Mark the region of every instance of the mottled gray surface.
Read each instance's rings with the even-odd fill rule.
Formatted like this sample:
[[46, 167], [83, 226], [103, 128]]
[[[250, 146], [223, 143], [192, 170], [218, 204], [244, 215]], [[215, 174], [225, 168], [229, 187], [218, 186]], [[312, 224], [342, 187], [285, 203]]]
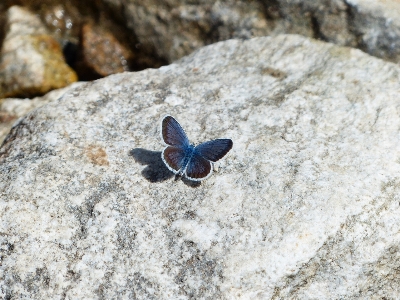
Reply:
[[357, 47], [370, 54], [392, 61], [400, 62], [400, 3], [395, 0], [378, 1], [374, 0], [296, 0], [220, 1], [205, 0], [201, 1], [172, 0], [168, 1], [157, 0], [102, 0], [118, 19], [120, 19], [138, 40], [138, 46], [170, 62], [190, 53], [194, 50], [211, 43], [232, 38], [246, 39], [257, 36], [274, 35], [285, 33], [294, 33], [342, 45]]
[[72, 89], [84, 83], [78, 82], [72, 84], [67, 87], [60, 89], [54, 90], [48, 93], [42, 97], [36, 97], [32, 99], [27, 98], [23, 99], [17, 98], [10, 98], [0, 99], [0, 146], [9, 132], [13, 124], [20, 118], [24, 116], [33, 110], [59, 98], [65, 93], [71, 89]]
[[[298, 36], [279, 36], [274, 38], [260, 38], [244, 41], [231, 40], [206, 47], [172, 65], [156, 70], [120, 74], [82, 85], [29, 114], [14, 127], [0, 150], [0, 294], [3, 298], [69, 299], [105, 298], [110, 299], [344, 299], [399, 298], [400, 167], [399, 66], [365, 55], [360, 51], [309, 40]], [[162, 148], [158, 130], [161, 116], [171, 114], [177, 118], [195, 143], [218, 137], [232, 138], [235, 144], [228, 156], [219, 163], [218, 171], [199, 185], [176, 179], [163, 165], [160, 156]]]

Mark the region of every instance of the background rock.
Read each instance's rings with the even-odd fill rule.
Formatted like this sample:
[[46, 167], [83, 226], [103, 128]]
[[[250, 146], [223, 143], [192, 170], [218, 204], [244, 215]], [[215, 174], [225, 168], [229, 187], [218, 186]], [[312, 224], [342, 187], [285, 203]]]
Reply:
[[[372, 55], [394, 62], [400, 62], [400, 4], [394, 0], [379, 1], [359, 0], [300, 0], [216, 1], [206, 0], [200, 1], [174, 0], [167, 1], [157, 0], [110, 0], [88, 1], [72, 0], [68, 1], [52, 0], [7, 0], [0, 3], [0, 24], [2, 14], [10, 5], [18, 3], [39, 14], [54, 38], [62, 45], [68, 63], [75, 68], [81, 80], [88, 80], [124, 70], [142, 70], [150, 67], [155, 68], [171, 63], [180, 58], [205, 45], [232, 38], [247, 39], [259, 36], [275, 35], [285, 33], [293, 33], [334, 43], [358, 48]], [[86, 47], [94, 41], [87, 43], [88, 31], [99, 38], [98, 31], [110, 43], [110, 47]], [[118, 49], [124, 59], [93, 59], [102, 56], [111, 49]], [[95, 76], [88, 76], [82, 64], [95, 71]], [[89, 60], [84, 60], [88, 53]]]
[[96, 79], [120, 72], [129, 71], [128, 61], [132, 59], [133, 53], [121, 44], [116, 39], [113, 35], [90, 24], [86, 24], [82, 27], [81, 42], [81, 58], [75, 65], [82, 78], [87, 80], [92, 79]]
[[205, 45], [230, 38], [240, 38], [245, 39], [257, 36], [275, 35], [285, 33], [296, 33], [342, 45], [357, 47], [373, 55], [392, 61], [398, 62], [400, 58], [400, 5], [398, 1], [340, 0], [304, 0], [216, 1], [202, 1], [196, 4], [192, 1], [174, 0], [170, 1], [154, 0], [150, 1], [132, 0], [102, 0], [120, 20], [124, 20], [125, 25], [137, 38], [140, 47], [154, 51], [158, 56], [171, 62]]
[[[309, 40], [299, 36], [280, 36], [273, 38], [258, 38], [247, 41], [231, 40], [206, 47], [170, 66], [133, 73], [120, 74], [82, 85], [29, 114], [13, 128], [0, 150], [0, 258], [0, 294], [6, 298], [52, 298], [221, 299], [320, 299], [399, 298], [398, 264], [400, 222], [399, 189], [400, 159], [398, 94], [400, 89], [399, 66], [368, 56], [360, 51]], [[235, 143], [229, 155], [219, 163], [218, 172], [199, 185], [174, 179], [160, 159], [161, 143], [158, 130], [160, 118], [167, 113], [177, 117], [194, 143], [220, 137], [231, 137]]]
[[2, 44], [0, 66], [0, 98], [21, 96], [19, 97], [30, 97], [36, 95], [43, 94], [53, 89], [61, 88], [76, 81], [77, 77], [73, 70], [65, 63], [61, 48], [56, 40], [49, 35], [38, 17], [23, 9], [17, 6], [13, 6], [8, 11], [6, 26], [6, 35]]

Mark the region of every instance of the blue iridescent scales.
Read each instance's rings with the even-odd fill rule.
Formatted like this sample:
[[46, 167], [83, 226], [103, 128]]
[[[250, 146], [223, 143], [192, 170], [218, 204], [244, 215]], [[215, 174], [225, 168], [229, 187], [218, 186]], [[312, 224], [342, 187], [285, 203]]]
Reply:
[[171, 116], [168, 115], [163, 118], [161, 125], [161, 133], [163, 141], [167, 146], [162, 153], [162, 159], [168, 169], [174, 173], [194, 181], [200, 181], [206, 179], [212, 174], [213, 168], [213, 163], [221, 159], [231, 150], [233, 143], [231, 139], [217, 139], [202, 143], [197, 146], [191, 145], [185, 132], [178, 122]]

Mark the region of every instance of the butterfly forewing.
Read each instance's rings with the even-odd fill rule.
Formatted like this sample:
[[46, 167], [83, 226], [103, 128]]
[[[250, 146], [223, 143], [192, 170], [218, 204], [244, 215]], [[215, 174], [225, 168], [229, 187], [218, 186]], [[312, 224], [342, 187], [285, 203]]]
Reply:
[[166, 116], [162, 121], [162, 136], [163, 140], [167, 145], [179, 147], [186, 147], [189, 145], [189, 141], [183, 129], [177, 121], [171, 116]]
[[169, 146], [164, 149], [162, 154], [162, 158], [164, 162], [170, 170], [176, 174], [182, 167], [186, 153], [184, 148], [178, 147]]
[[198, 153], [194, 152], [192, 157], [189, 162], [186, 168], [186, 175], [189, 179], [197, 181], [202, 180], [208, 177], [212, 172], [212, 167], [211, 162], [199, 155]]
[[226, 155], [231, 149], [233, 145], [233, 143], [231, 139], [218, 139], [206, 142], [205, 142], [195, 147], [195, 151], [200, 155], [206, 159], [210, 161], [215, 162], [217, 161]]

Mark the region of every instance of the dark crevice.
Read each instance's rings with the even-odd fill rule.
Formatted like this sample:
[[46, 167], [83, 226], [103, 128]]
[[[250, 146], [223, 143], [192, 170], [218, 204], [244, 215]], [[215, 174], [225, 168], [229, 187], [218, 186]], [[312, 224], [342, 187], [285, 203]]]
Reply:
[[271, 21], [275, 20], [283, 18], [282, 17], [282, 15], [280, 11], [280, 5], [278, 1], [279, 0], [264, 0], [266, 1], [262, 1], [261, 4], [263, 7], [263, 13], [266, 19]]
[[343, 2], [346, 6], [346, 10], [347, 28], [349, 33], [353, 36], [354, 36], [355, 42], [354, 48], [355, 47], [365, 52], [366, 52], [367, 48], [362, 38], [362, 33], [359, 32], [356, 28], [355, 24], [355, 20], [357, 17], [357, 13], [355, 7], [354, 7], [346, 1]]
[[326, 40], [323, 36], [321, 32], [319, 23], [317, 17], [314, 15], [312, 15], [311, 18], [311, 23], [313, 35], [312, 37], [315, 39], [322, 40]]

